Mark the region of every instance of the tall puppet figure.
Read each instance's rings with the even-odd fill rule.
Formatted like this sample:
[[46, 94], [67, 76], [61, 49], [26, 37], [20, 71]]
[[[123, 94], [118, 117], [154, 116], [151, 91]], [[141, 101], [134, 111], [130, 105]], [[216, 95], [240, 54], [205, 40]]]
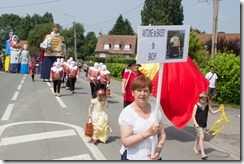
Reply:
[[23, 50], [21, 52], [21, 58], [20, 56], [21, 60], [21, 64], [20, 71], [21, 74], [25, 74], [29, 73], [29, 65], [30, 57], [30, 53], [28, 49], [28, 45], [26, 43], [23, 47]]
[[44, 55], [44, 59], [42, 68], [41, 73], [41, 78], [45, 80], [46, 78], [49, 82], [50, 76], [50, 70], [53, 65], [53, 64], [57, 59], [57, 57], [63, 57], [65, 52], [66, 52], [65, 48], [63, 47], [64, 37], [59, 35], [58, 31], [60, 26], [58, 25], [60, 24], [54, 24], [53, 27], [53, 31], [45, 37], [44, 41], [40, 44], [40, 48], [44, 49], [45, 51]]
[[5, 41], [5, 55], [4, 56], [5, 60], [4, 64], [5, 72], [8, 72], [9, 70], [10, 57], [11, 51], [10, 45], [12, 37], [14, 33], [12, 32], [10, 32], [9, 35], [9, 39]]
[[19, 73], [20, 69], [20, 59], [21, 47], [19, 43], [19, 40], [17, 35], [13, 35], [11, 41], [10, 45], [11, 47], [10, 63], [10, 66], [9, 71], [12, 73]]

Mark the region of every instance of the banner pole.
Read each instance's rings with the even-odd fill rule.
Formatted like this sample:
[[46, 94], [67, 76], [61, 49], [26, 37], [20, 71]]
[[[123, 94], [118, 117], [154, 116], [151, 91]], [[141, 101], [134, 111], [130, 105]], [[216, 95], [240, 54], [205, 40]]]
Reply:
[[[161, 95], [163, 76], [163, 70], [164, 64], [162, 63], [160, 63], [159, 68], [158, 82], [157, 91], [156, 107], [155, 116], [155, 123], [158, 123], [158, 115], [160, 104]], [[158, 136], [156, 135], [154, 135], [153, 138], [153, 140], [151, 152], [151, 158], [155, 153], [155, 151], [158, 140]]]

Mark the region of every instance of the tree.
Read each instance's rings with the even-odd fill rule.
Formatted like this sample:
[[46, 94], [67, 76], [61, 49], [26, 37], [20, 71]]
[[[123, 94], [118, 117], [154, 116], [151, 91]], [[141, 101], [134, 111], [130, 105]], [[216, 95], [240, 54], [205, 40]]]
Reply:
[[128, 19], [125, 19], [125, 22], [122, 15], [120, 14], [115, 24], [112, 29], [112, 30], [109, 31], [109, 35], [134, 35], [134, 32], [132, 27], [131, 26], [130, 21], [129, 23]]
[[141, 12], [141, 21], [142, 21], [141, 25], [150, 25], [148, 24], [155, 25], [182, 25], [184, 20], [183, 7], [181, 4], [181, 0], [145, 0], [143, 9]]
[[82, 59], [85, 60], [87, 56], [90, 56], [94, 54], [94, 51], [96, 47], [97, 39], [97, 38], [94, 32], [90, 32], [86, 35], [85, 40], [85, 42], [82, 48], [83, 52], [83, 54], [81, 56]]

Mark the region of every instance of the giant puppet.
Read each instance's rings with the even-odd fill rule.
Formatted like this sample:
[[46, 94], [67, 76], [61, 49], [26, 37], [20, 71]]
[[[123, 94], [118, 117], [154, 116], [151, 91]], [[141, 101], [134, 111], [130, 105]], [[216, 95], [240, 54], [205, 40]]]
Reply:
[[26, 44], [23, 45], [23, 50], [21, 52], [21, 57], [20, 55], [21, 63], [20, 72], [21, 74], [25, 74], [29, 73], [29, 65], [30, 57], [30, 53], [28, 49], [28, 45]]
[[65, 38], [58, 33], [59, 25], [60, 24], [54, 24], [53, 27], [53, 31], [45, 37], [44, 41], [40, 44], [40, 48], [44, 49], [45, 51], [44, 55], [44, 59], [42, 68], [41, 73], [41, 78], [45, 80], [49, 81], [50, 77], [50, 70], [53, 65], [53, 64], [57, 59], [59, 57], [64, 57], [65, 51], [66, 53], [66, 48], [65, 48], [63, 43]]
[[11, 32], [9, 34], [9, 39], [5, 41], [5, 49], [4, 62], [4, 66], [5, 72], [8, 72], [9, 70], [10, 57], [11, 51], [10, 45], [12, 37], [14, 34], [15, 33]]
[[11, 54], [10, 57], [10, 63], [9, 72], [14, 73], [19, 73], [20, 69], [20, 61], [21, 45], [19, 44], [19, 40], [17, 35], [13, 35], [10, 43]]

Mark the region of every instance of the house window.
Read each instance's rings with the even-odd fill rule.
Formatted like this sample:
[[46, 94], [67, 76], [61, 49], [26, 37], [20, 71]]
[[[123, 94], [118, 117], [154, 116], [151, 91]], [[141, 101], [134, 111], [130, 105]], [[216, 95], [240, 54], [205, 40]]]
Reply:
[[115, 50], [120, 50], [121, 49], [121, 45], [119, 44], [115, 44], [114, 49]]
[[108, 50], [109, 48], [110, 50], [111, 45], [112, 44], [104, 44], [104, 49]]
[[131, 44], [126, 44], [124, 50], [130, 50], [131, 48]]

